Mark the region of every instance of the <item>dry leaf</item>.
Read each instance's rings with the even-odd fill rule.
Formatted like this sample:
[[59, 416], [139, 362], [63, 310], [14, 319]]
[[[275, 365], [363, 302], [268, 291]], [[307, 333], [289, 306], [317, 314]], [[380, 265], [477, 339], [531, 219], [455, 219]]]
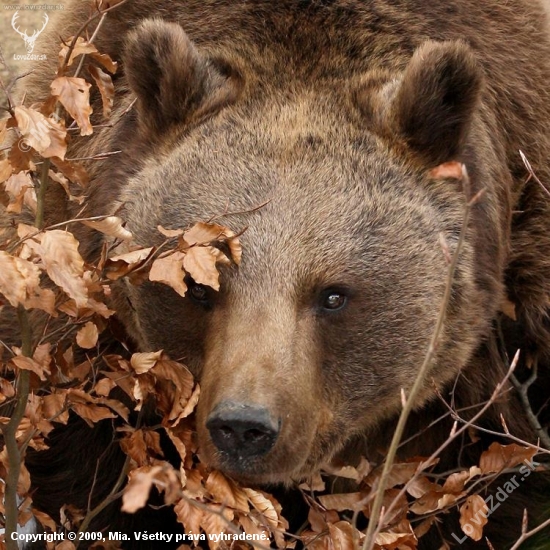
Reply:
[[5, 181], [11, 176], [13, 169], [9, 160], [7, 159], [3, 159], [1, 160], [0, 161], [0, 183], [3, 183]]
[[92, 112], [92, 109], [89, 102], [89, 90], [92, 85], [88, 83], [82, 78], [60, 76], [53, 80], [50, 86], [52, 91], [52, 95], [56, 97], [75, 121], [80, 128], [80, 134], [84, 136], [93, 134], [93, 129], [89, 118]]
[[185, 275], [186, 274], [183, 268], [183, 261], [186, 254], [177, 251], [167, 256], [156, 259], [152, 264], [149, 274], [149, 280], [163, 283], [171, 287], [181, 296], [185, 296], [188, 288], [184, 281]]
[[177, 521], [183, 525], [186, 533], [199, 534], [201, 522], [202, 522], [204, 513], [202, 509], [197, 506], [193, 505], [194, 499], [183, 498], [175, 505], [174, 510], [177, 517]]
[[209, 286], [215, 290], [219, 290], [220, 286], [219, 281], [219, 273], [216, 265], [219, 251], [215, 252], [213, 247], [209, 247], [194, 246], [187, 251], [183, 260], [183, 266], [196, 283]]
[[33, 359], [28, 357], [22, 356], [12, 357], [11, 362], [15, 365], [20, 369], [32, 371], [39, 376], [40, 380], [45, 381], [46, 379], [46, 374], [50, 374], [49, 369], [41, 365]]
[[208, 477], [206, 481], [206, 489], [211, 493], [215, 500], [215, 502], [246, 513], [249, 512], [249, 508], [247, 500], [247, 496], [244, 491], [227, 478], [219, 471], [213, 471]]
[[[95, 53], [98, 51], [96, 47], [88, 42], [83, 37], [79, 36], [76, 41], [66, 65], [67, 66], [71, 66], [75, 58], [87, 54]], [[69, 52], [69, 47], [73, 40], [73, 37], [70, 37], [63, 46], [59, 52], [58, 56], [59, 58], [59, 66], [62, 67]]]
[[27, 260], [17, 257], [12, 256], [6, 252], [0, 250], [0, 293], [2, 293], [12, 306], [17, 307], [17, 305], [25, 303], [28, 297], [34, 294], [39, 285], [40, 279], [40, 272], [39, 267]]
[[509, 445], [503, 445], [497, 442], [493, 442], [490, 446], [488, 450], [483, 452], [480, 458], [480, 469], [483, 474], [492, 473], [498, 473], [507, 468], [511, 468], [524, 462], [525, 460], [530, 461], [536, 455], [536, 450], [530, 447], [523, 447], [513, 443]]
[[77, 332], [76, 339], [78, 346], [84, 349], [91, 349], [95, 347], [97, 343], [98, 339], [98, 329], [94, 322], [88, 322]]
[[23, 204], [30, 208], [33, 213], [36, 213], [37, 205], [37, 200], [33, 182], [30, 173], [26, 171], [21, 171], [20, 173], [14, 174], [5, 181], [4, 186], [12, 201], [7, 208], [7, 212], [14, 213], [21, 213]]
[[40, 256], [50, 279], [67, 293], [76, 303], [78, 307], [86, 306], [88, 300], [88, 290], [83, 279], [84, 269], [84, 262], [78, 250], [78, 242], [71, 233], [60, 230], [52, 230], [44, 233], [41, 237], [37, 252]]
[[88, 71], [93, 78], [100, 92], [102, 100], [103, 112], [104, 117], [107, 118], [110, 116], [112, 110], [115, 91], [111, 76], [106, 73], [99, 68], [93, 65], [88, 65]]
[[128, 476], [129, 479], [123, 494], [121, 511], [129, 513], [133, 513], [145, 506], [152, 486], [155, 480], [155, 476], [159, 475], [162, 471], [162, 466], [145, 466], [131, 471]]
[[488, 523], [487, 515], [489, 511], [487, 505], [482, 497], [478, 495], [472, 495], [467, 498], [465, 503], [460, 508], [460, 524], [464, 533], [474, 540], [477, 541], [481, 540], [483, 533], [483, 527]]
[[123, 227], [123, 222], [121, 218], [114, 216], [110, 216], [98, 221], [83, 221], [82, 223], [85, 225], [116, 239], [125, 240], [132, 240], [132, 233]]
[[[25, 142], [45, 158], [58, 157], [63, 160], [65, 156], [67, 147], [66, 139], [67, 131], [61, 124], [51, 119], [46, 117], [41, 113], [33, 109], [22, 106], [16, 106], [14, 110], [19, 130], [21, 133]], [[18, 143], [20, 151], [23, 145]]]
[[130, 363], [132, 367], [137, 374], [143, 374], [147, 372], [154, 367], [162, 355], [162, 350], [155, 352], [134, 353], [131, 358]]

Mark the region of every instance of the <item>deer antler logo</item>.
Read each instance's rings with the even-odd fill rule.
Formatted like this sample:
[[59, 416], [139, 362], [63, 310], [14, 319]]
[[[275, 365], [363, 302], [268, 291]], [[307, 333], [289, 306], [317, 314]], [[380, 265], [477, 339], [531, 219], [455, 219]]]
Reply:
[[19, 11], [16, 11], [12, 19], [11, 23], [14, 30], [24, 39], [26, 49], [28, 54], [32, 53], [34, 49], [36, 40], [42, 32], [46, 26], [49, 20], [48, 15], [44, 13], [44, 22], [43, 27], [39, 30], [35, 30], [31, 36], [28, 36], [26, 30], [22, 33], [17, 26], [17, 22]]

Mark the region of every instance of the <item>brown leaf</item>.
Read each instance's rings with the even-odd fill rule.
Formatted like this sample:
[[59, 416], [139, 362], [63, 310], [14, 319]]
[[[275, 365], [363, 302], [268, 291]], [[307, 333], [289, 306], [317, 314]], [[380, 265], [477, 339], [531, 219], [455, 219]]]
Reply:
[[191, 247], [198, 244], [201, 245], [207, 244], [218, 239], [223, 236], [226, 236], [227, 228], [220, 225], [201, 222], [198, 222], [190, 229], [184, 232], [183, 238], [187, 244]]
[[80, 135], [89, 135], [93, 133], [93, 128], [89, 118], [92, 112], [92, 109], [89, 102], [89, 90], [92, 85], [88, 83], [82, 78], [60, 76], [53, 80], [50, 86], [52, 91], [52, 95], [56, 97], [75, 121], [80, 128]]
[[147, 451], [147, 446], [144, 439], [142, 430], [135, 430], [120, 441], [120, 445], [123, 451], [133, 459], [139, 467], [150, 464], [149, 457]]
[[152, 352], [134, 353], [131, 358], [130, 363], [132, 367], [137, 374], [143, 374], [147, 372], [154, 367], [162, 355], [162, 350], [156, 352]]
[[487, 515], [489, 511], [487, 505], [482, 497], [478, 495], [472, 495], [467, 498], [465, 502], [460, 508], [460, 524], [464, 533], [475, 541], [481, 540], [483, 533], [483, 527], [488, 523]]
[[[98, 51], [96, 47], [92, 44], [87, 41], [82, 37], [79, 36], [70, 54], [70, 56], [66, 66], [71, 66], [75, 58], [80, 57], [78, 56], [94, 53]], [[58, 56], [59, 58], [59, 66], [62, 67], [69, 52], [69, 47], [74, 37], [70, 37], [63, 46], [59, 52]]]
[[70, 183], [68, 179], [60, 172], [55, 172], [50, 169], [48, 174], [51, 181], [55, 182], [62, 186], [69, 200], [76, 203], [81, 204], [84, 202], [85, 198], [84, 196], [73, 196], [71, 193]]
[[65, 424], [68, 422], [69, 416], [69, 412], [66, 405], [66, 393], [58, 390], [59, 393], [52, 393], [43, 397], [42, 410], [44, 417], [47, 419]]
[[244, 491], [227, 478], [219, 471], [213, 471], [208, 477], [206, 481], [206, 489], [211, 493], [215, 500], [215, 502], [246, 513], [249, 512], [249, 508], [247, 500], [247, 496]]
[[213, 535], [218, 535], [225, 532], [232, 521], [234, 517], [233, 511], [220, 505], [211, 504], [207, 506], [207, 510], [203, 510], [203, 514], [200, 525], [210, 539], [209, 542], [209, 548], [212, 550], [216, 550], [220, 545], [220, 541], [215, 541]]
[[197, 506], [193, 505], [194, 499], [183, 498], [175, 505], [174, 510], [177, 517], [177, 521], [183, 525], [186, 533], [199, 534], [200, 532], [200, 525], [203, 519], [204, 511]]
[[172, 238], [181, 236], [185, 232], [181, 229], [172, 230], [168, 229], [167, 229], [160, 225], [158, 225], [157, 228], [160, 233], [164, 236], [168, 238]]
[[60, 230], [51, 230], [46, 232], [41, 236], [40, 245], [37, 249], [50, 279], [67, 293], [76, 303], [80, 307], [85, 306], [88, 300], [88, 290], [83, 279], [84, 269], [84, 262], [78, 250], [78, 242], [71, 233]]
[[1, 160], [0, 161], [0, 183], [2, 183], [8, 179], [11, 176], [13, 169], [9, 160], [10, 159], [3, 159]]
[[360, 492], [356, 492], [354, 493], [332, 494], [319, 496], [319, 502], [327, 509], [339, 511], [352, 510], [356, 510], [361, 509], [363, 498]]
[[183, 261], [186, 254], [177, 251], [167, 256], [156, 259], [152, 264], [149, 276], [149, 280], [163, 283], [169, 286], [182, 296], [185, 296], [188, 286], [185, 284], [184, 279], [186, 274], [183, 268]]
[[129, 479], [123, 494], [121, 511], [129, 513], [134, 513], [145, 506], [151, 489], [155, 480], [155, 476], [162, 472], [162, 466], [144, 466], [130, 472], [128, 476]]
[[41, 154], [44, 158], [57, 157], [63, 160], [65, 156], [67, 148], [66, 138], [67, 132], [65, 128], [59, 123], [45, 116], [36, 110], [22, 106], [16, 106], [14, 110], [19, 130], [21, 132], [24, 142], [17, 144], [21, 148], [27, 144]]
[[96, 221], [84, 221], [83, 224], [111, 237], [122, 240], [131, 240], [133, 236], [131, 232], [124, 228], [122, 219], [116, 216], [108, 216], [102, 220]]
[[217, 254], [212, 247], [194, 246], [187, 251], [183, 260], [183, 266], [196, 283], [209, 286], [215, 290], [219, 290], [220, 286], [219, 281], [219, 273], [216, 265], [217, 259]]
[[93, 78], [100, 92], [102, 100], [103, 112], [104, 117], [107, 118], [110, 116], [112, 110], [115, 91], [111, 76], [106, 73], [99, 68], [93, 65], [88, 65], [88, 71]]
[[263, 492], [248, 488], [243, 488], [243, 490], [246, 494], [250, 503], [254, 509], [258, 511], [267, 523], [266, 524], [272, 531], [279, 529], [279, 515], [276, 510], [274, 505], [271, 501]]
[[109, 378], [103, 378], [98, 381], [94, 387], [94, 392], [100, 396], [107, 397], [110, 393], [113, 388], [116, 387], [116, 383]]
[[108, 54], [100, 53], [94, 53], [90, 55], [94, 60], [104, 67], [107, 71], [113, 74], [117, 71], [117, 62], [113, 61]]
[[12, 357], [11, 362], [15, 365], [20, 369], [24, 370], [28, 370], [33, 372], [39, 376], [40, 380], [45, 381], [46, 379], [46, 374], [50, 374], [49, 369], [42, 366], [37, 362], [31, 358], [23, 356]]
[[39, 285], [40, 279], [40, 272], [39, 267], [27, 260], [17, 257], [12, 256], [6, 252], [0, 250], [0, 293], [3, 294], [12, 306], [17, 307], [17, 305], [25, 303], [28, 297], [34, 295]]
[[108, 408], [96, 405], [80, 403], [71, 403], [71, 409], [90, 425], [91, 425], [105, 419], [116, 418], [116, 415], [111, 412]]
[[21, 171], [20, 173], [14, 174], [5, 181], [4, 186], [12, 201], [7, 208], [7, 212], [14, 213], [21, 213], [23, 204], [30, 208], [33, 213], [36, 213], [37, 205], [37, 200], [33, 182], [30, 173], [26, 171]]
[[98, 340], [98, 329], [95, 323], [90, 321], [80, 328], [76, 336], [76, 341], [79, 347], [86, 349], [90, 349], [95, 348]]
[[480, 458], [480, 469], [483, 474], [492, 473], [498, 473], [507, 468], [511, 468], [524, 462], [525, 460], [529, 461], [536, 455], [536, 450], [530, 447], [524, 447], [513, 443], [509, 445], [502, 445], [497, 442], [493, 442], [487, 451], [483, 452]]
[[329, 523], [328, 527], [334, 550], [356, 550], [360, 545], [358, 544], [359, 538], [359, 532], [347, 521], [339, 521], [338, 523], [334, 524]]

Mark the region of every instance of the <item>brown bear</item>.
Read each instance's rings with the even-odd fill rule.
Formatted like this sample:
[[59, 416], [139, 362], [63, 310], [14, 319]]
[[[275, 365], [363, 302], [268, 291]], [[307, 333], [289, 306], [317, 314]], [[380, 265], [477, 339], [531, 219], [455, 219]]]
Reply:
[[[85, 213], [94, 216], [119, 211], [141, 246], [152, 246], [161, 240], [156, 227], [177, 228], [228, 213], [223, 222], [241, 235], [244, 252], [241, 266], [223, 271], [219, 293], [191, 281], [185, 299], [164, 285], [120, 283], [114, 294], [118, 316], [140, 350], [162, 350], [187, 365], [203, 388], [196, 420], [202, 459], [208, 464], [249, 485], [292, 484], [337, 461], [351, 463], [363, 456], [380, 463], [402, 406], [401, 390], [408, 393], [428, 349], [445, 291], [448, 261], [440, 243], [442, 234], [452, 255], [462, 230], [465, 200], [484, 190], [472, 208], [441, 335], [425, 385], [409, 423], [401, 456], [429, 455], [449, 434], [452, 418], [429, 425], [447, 412], [435, 389], [467, 417], [487, 401], [506, 372], [516, 348], [521, 350], [520, 368], [537, 365], [539, 376], [531, 407], [545, 422], [550, 352], [550, 196], [540, 183], [550, 185], [550, 38], [543, 3], [533, 0], [434, 0], [180, 0], [176, 2], [133, 0], [109, 13], [95, 43], [122, 64], [115, 81], [118, 102], [112, 127], [98, 129], [90, 141], [73, 144], [72, 156], [83, 157], [118, 149], [122, 153], [88, 166], [92, 178]], [[48, 464], [40, 453], [29, 459], [37, 503], [58, 513], [47, 487], [49, 475], [64, 495], [89, 489], [84, 473], [63, 474], [77, 451], [53, 444]], [[501, 414], [512, 434], [532, 442], [537, 440], [517, 395], [511, 389], [491, 408], [480, 423], [484, 429], [502, 433]], [[56, 58], [59, 34], [73, 35], [90, 14], [87, 2], [72, 2], [40, 45], [50, 61]], [[523, 503], [496, 511], [487, 528], [495, 548], [504, 548], [520, 536]], [[475, 464], [492, 437], [486, 436], [476, 443], [463, 440], [441, 455], [441, 471]], [[45, 98], [56, 67], [47, 61], [29, 78], [27, 102]], [[463, 162], [470, 179], [467, 190], [459, 179], [434, 177], [433, 169], [446, 162]], [[90, 229], [78, 234], [84, 254], [91, 260], [99, 255], [104, 237]], [[59, 198], [48, 213], [52, 221], [69, 214]], [[500, 312], [505, 303], [515, 305], [515, 320]], [[527, 171], [519, 151], [529, 160], [536, 178]], [[437, 539], [423, 539], [426, 548], [440, 547]], [[112, 517], [101, 520], [115, 530]], [[461, 547], [479, 547], [470, 540]]]

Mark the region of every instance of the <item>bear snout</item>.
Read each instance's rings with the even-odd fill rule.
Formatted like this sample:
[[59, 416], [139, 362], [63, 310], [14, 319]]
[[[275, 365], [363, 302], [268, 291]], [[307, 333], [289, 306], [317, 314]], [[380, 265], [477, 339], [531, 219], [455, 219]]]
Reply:
[[232, 401], [223, 401], [217, 405], [207, 419], [206, 426], [210, 434], [210, 438], [216, 447], [233, 466], [238, 468], [239, 463], [244, 464], [248, 459], [261, 457], [269, 452], [275, 444], [279, 434], [281, 423], [280, 419], [274, 419], [268, 409], [261, 406]]

